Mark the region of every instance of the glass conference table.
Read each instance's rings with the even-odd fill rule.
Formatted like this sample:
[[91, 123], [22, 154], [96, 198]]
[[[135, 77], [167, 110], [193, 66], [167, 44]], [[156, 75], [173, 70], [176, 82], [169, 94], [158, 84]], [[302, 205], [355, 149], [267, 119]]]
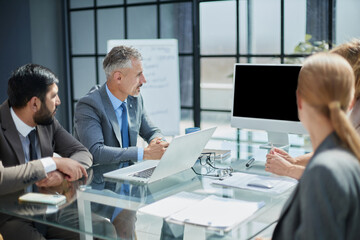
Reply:
[[[49, 193], [58, 193], [66, 195], [67, 200], [65, 204], [58, 206], [24, 203], [18, 201], [19, 193], [10, 194], [5, 196], [1, 196], [0, 205], [0, 212], [78, 233], [82, 239], [208, 239], [251, 239], [258, 235], [271, 234], [284, 204], [295, 187], [293, 187], [280, 194], [256, 191], [245, 189], [227, 187], [211, 184], [217, 178], [198, 175], [190, 169], [150, 184], [144, 185], [104, 179], [102, 174], [117, 168], [113, 164], [104, 166], [94, 166], [89, 171], [89, 178], [73, 182], [64, 182], [60, 187], [45, 189], [40, 190]], [[248, 218], [230, 229], [225, 231], [214, 228], [169, 221], [165, 218], [141, 212], [139, 209], [150, 204], [181, 192], [191, 193], [204, 196], [213, 195], [224, 198], [256, 202], [265, 201], [265, 205]], [[247, 145], [242, 147], [248, 154], [248, 158], [242, 160], [231, 158], [216, 161], [216, 166], [220, 168], [230, 166], [236, 171], [264, 175], [270, 175], [264, 171], [265, 157], [267, 150], [260, 149], [258, 145]], [[263, 156], [262, 160], [256, 161], [249, 169], [245, 165], [251, 156]], [[197, 162], [194, 167], [199, 173], [204, 167]], [[115, 209], [121, 213], [112, 221]], [[211, 213], [214, 209], [208, 209]]]

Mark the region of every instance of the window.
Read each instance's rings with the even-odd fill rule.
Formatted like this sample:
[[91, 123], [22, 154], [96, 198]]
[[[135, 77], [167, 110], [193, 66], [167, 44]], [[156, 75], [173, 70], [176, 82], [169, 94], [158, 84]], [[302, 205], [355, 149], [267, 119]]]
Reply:
[[68, 18], [69, 48], [69, 59], [71, 83], [72, 114], [77, 101], [83, 96], [96, 84], [103, 84], [106, 80], [102, 67], [102, 63], [107, 51], [106, 46], [107, 40], [114, 39], [143, 39], [166, 38], [174, 38], [178, 39], [179, 49], [179, 60], [181, 95], [181, 112], [183, 129], [187, 126], [193, 126], [194, 106], [193, 96], [194, 76], [193, 13], [193, 4], [192, 0], [184, 1], [128, 0], [69, 0], [66, 9]]
[[[203, 127], [217, 125], [220, 129], [214, 134], [218, 139], [235, 140], [248, 139], [249, 135], [253, 141], [262, 141], [263, 137], [253, 134], [244, 134], [230, 127], [233, 63], [272, 63], [301, 62], [309, 53], [296, 46], [307, 41], [312, 44], [322, 41], [330, 46], [341, 43], [360, 36], [360, 30], [353, 27], [360, 19], [356, 11], [360, 6], [358, 0], [329, 1], [317, 0], [234, 0], [220, 1], [186, 0], [68, 0], [66, 10], [68, 18], [69, 48], [69, 61], [71, 76], [73, 105], [95, 84], [105, 83], [105, 76], [102, 69], [102, 61], [106, 53], [106, 40], [113, 39], [177, 38], [179, 46], [181, 113], [181, 129], [195, 125]], [[319, 19], [317, 14], [322, 14], [323, 18]]]

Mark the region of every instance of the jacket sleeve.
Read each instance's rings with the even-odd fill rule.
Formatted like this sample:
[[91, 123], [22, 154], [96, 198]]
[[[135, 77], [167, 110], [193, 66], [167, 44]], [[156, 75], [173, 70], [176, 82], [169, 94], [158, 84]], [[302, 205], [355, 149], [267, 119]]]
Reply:
[[60, 156], [70, 158], [82, 164], [85, 168], [89, 168], [92, 164], [92, 156], [85, 146], [84, 146], [76, 139], [62, 127], [58, 121], [54, 118], [54, 129], [53, 144], [54, 152], [59, 154]]
[[46, 177], [46, 173], [44, 169], [43, 165], [40, 160], [35, 160], [28, 163], [15, 166], [11, 167], [4, 167], [0, 159], [0, 195], [4, 195], [9, 193], [18, 191], [23, 189], [27, 186], [36, 182]]

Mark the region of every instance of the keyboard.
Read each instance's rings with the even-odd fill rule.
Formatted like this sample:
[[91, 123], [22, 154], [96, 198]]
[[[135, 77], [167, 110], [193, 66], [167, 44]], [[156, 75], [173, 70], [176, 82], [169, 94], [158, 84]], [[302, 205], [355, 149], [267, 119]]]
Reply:
[[151, 167], [153, 168], [146, 169], [132, 174], [132, 176], [142, 178], [149, 178], [153, 173], [156, 167]]

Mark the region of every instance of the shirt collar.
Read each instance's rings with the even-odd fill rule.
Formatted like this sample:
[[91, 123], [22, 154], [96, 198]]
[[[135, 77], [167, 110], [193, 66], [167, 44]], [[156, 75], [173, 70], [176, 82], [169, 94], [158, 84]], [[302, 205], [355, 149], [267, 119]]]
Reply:
[[34, 127], [32, 127], [23, 122], [16, 114], [13, 109], [12, 106], [10, 109], [11, 115], [13, 119], [15, 126], [17, 130], [21, 135], [25, 137], [34, 129], [37, 129]]
[[[107, 84], [106, 86], [106, 91], [109, 98], [113, 106], [114, 110], [118, 109], [121, 105], [123, 102], [117, 98], [112, 94], [108, 88]], [[127, 100], [126, 98], [124, 102], [125, 102], [126, 104]]]

